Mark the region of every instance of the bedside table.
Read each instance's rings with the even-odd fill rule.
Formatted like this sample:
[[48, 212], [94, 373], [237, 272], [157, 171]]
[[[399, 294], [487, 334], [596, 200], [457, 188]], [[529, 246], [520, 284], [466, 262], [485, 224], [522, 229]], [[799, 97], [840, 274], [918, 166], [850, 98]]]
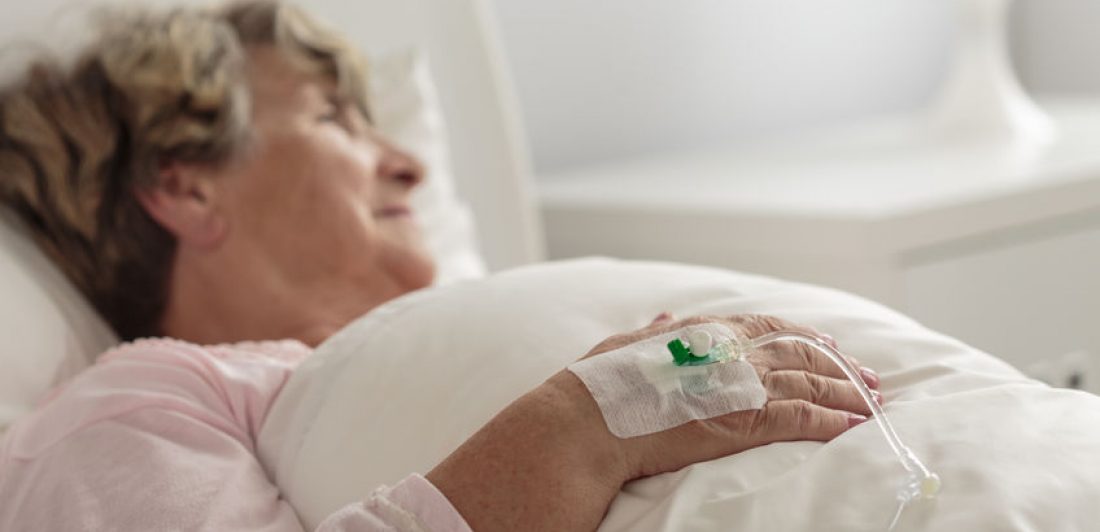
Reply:
[[898, 118], [776, 142], [721, 146], [600, 165], [540, 178], [539, 188], [551, 258], [599, 255], [696, 263], [758, 273], [840, 288], [880, 301], [1024, 369], [1041, 359], [1055, 359], [1072, 352], [1100, 355], [1100, 101], [1047, 101], [1045, 105], [1061, 128], [1058, 142], [1026, 153], [999, 144], [936, 139], [913, 118]]

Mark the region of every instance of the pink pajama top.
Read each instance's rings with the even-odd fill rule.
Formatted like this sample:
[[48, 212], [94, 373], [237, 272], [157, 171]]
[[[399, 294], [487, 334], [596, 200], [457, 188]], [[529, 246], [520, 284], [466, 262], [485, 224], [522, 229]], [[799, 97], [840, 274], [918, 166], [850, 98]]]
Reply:
[[[296, 365], [313, 351], [296, 340], [203, 347], [176, 340], [158, 339], [125, 344], [103, 354], [95, 365], [53, 392], [34, 413], [12, 427], [0, 447], [0, 530], [255, 530], [288, 531], [303, 529], [292, 507], [283, 498], [256, 457], [256, 440], [268, 410]], [[413, 474], [392, 487], [382, 487], [332, 514], [317, 529], [325, 531], [470, 531], [469, 527], [445, 497], [423, 477]]]

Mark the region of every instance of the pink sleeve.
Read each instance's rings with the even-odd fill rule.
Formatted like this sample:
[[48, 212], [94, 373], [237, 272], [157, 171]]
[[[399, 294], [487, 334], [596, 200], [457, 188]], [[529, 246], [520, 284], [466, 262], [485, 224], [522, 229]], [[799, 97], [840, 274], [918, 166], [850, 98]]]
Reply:
[[[0, 450], [0, 530], [248, 530], [299, 531], [302, 525], [254, 455], [254, 434], [294, 364], [267, 363], [254, 357], [234, 360], [172, 344], [173, 349], [147, 349], [132, 356], [113, 356], [50, 398], [34, 415], [11, 428]], [[381, 488], [363, 502], [352, 503], [325, 520], [321, 530], [468, 531], [468, 527], [442, 494], [423, 478], [413, 475], [392, 488]]]
[[349, 505], [328, 517], [318, 528], [318, 532], [360, 531], [364, 532], [383, 531], [422, 532], [473, 532], [441, 492], [422, 476], [415, 474], [408, 477], [393, 487], [381, 487], [363, 502]]

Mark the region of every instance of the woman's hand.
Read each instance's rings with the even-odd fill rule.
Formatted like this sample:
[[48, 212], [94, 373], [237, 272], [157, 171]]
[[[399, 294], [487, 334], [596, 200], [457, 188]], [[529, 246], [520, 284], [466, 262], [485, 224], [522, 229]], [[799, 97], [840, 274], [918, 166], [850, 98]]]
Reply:
[[[732, 454], [772, 442], [794, 440], [829, 440], [866, 419], [869, 410], [845, 375], [826, 357], [800, 344], [781, 341], [747, 356], [767, 390], [769, 400], [762, 409], [738, 412], [711, 419], [695, 421], [662, 432], [622, 440], [610, 434], [598, 406], [581, 380], [565, 369], [508, 407], [426, 476], [443, 492], [475, 530], [592, 530], [600, 524], [609, 504], [625, 482]], [[817, 331], [765, 316], [699, 317], [676, 321], [664, 313], [645, 328], [604, 340], [584, 357], [595, 356], [667, 331], [702, 322], [719, 322], [750, 338], [781, 330], [794, 330], [818, 335]], [[866, 370], [863, 378], [872, 389], [878, 387], [878, 377]]]
[[[855, 387], [829, 358], [804, 344], [793, 342], [777, 342], [749, 354], [746, 359], [755, 369], [768, 394], [768, 402], [762, 409], [737, 412], [714, 418], [695, 421], [655, 434], [618, 441], [628, 480], [676, 470], [695, 463], [714, 459], [778, 441], [807, 440], [828, 441], [865, 420], [871, 412]], [[697, 317], [676, 321], [665, 313], [648, 326], [633, 332], [612, 337], [599, 344], [586, 357], [595, 356], [661, 333], [691, 325], [709, 322], [722, 323], [741, 335], [751, 338], [781, 330], [802, 332], [818, 336], [835, 345], [835, 341], [813, 329], [768, 316], [742, 315], [723, 317]], [[864, 381], [880, 401], [878, 376], [848, 356], [853, 367], [860, 368]], [[583, 383], [569, 372], [556, 376], [556, 385], [584, 389]]]

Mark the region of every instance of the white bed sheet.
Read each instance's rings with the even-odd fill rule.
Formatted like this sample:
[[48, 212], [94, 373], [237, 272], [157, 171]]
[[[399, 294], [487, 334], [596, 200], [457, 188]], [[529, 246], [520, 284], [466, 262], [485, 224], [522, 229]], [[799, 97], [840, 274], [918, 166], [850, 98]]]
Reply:
[[[426, 472], [504, 406], [611, 334], [637, 328], [665, 309], [683, 316], [697, 314], [765, 313], [812, 325], [835, 336], [844, 351], [881, 372], [887, 411], [902, 437], [944, 480], [939, 501], [907, 510], [897, 530], [1092, 530], [1100, 514], [1100, 397], [1050, 388], [1027, 379], [1006, 364], [876, 304], [837, 291], [718, 270], [672, 265], [596, 259], [527, 267], [491, 277], [406, 296], [368, 314], [328, 341], [295, 373], [269, 415], [259, 439], [261, 459], [308, 526], [315, 525], [330, 512], [412, 472]], [[811, 442], [779, 443], [628, 484], [611, 507], [601, 530], [884, 530], [895, 508], [893, 497], [904, 474], [873, 424], [865, 424], [826, 444]]]

